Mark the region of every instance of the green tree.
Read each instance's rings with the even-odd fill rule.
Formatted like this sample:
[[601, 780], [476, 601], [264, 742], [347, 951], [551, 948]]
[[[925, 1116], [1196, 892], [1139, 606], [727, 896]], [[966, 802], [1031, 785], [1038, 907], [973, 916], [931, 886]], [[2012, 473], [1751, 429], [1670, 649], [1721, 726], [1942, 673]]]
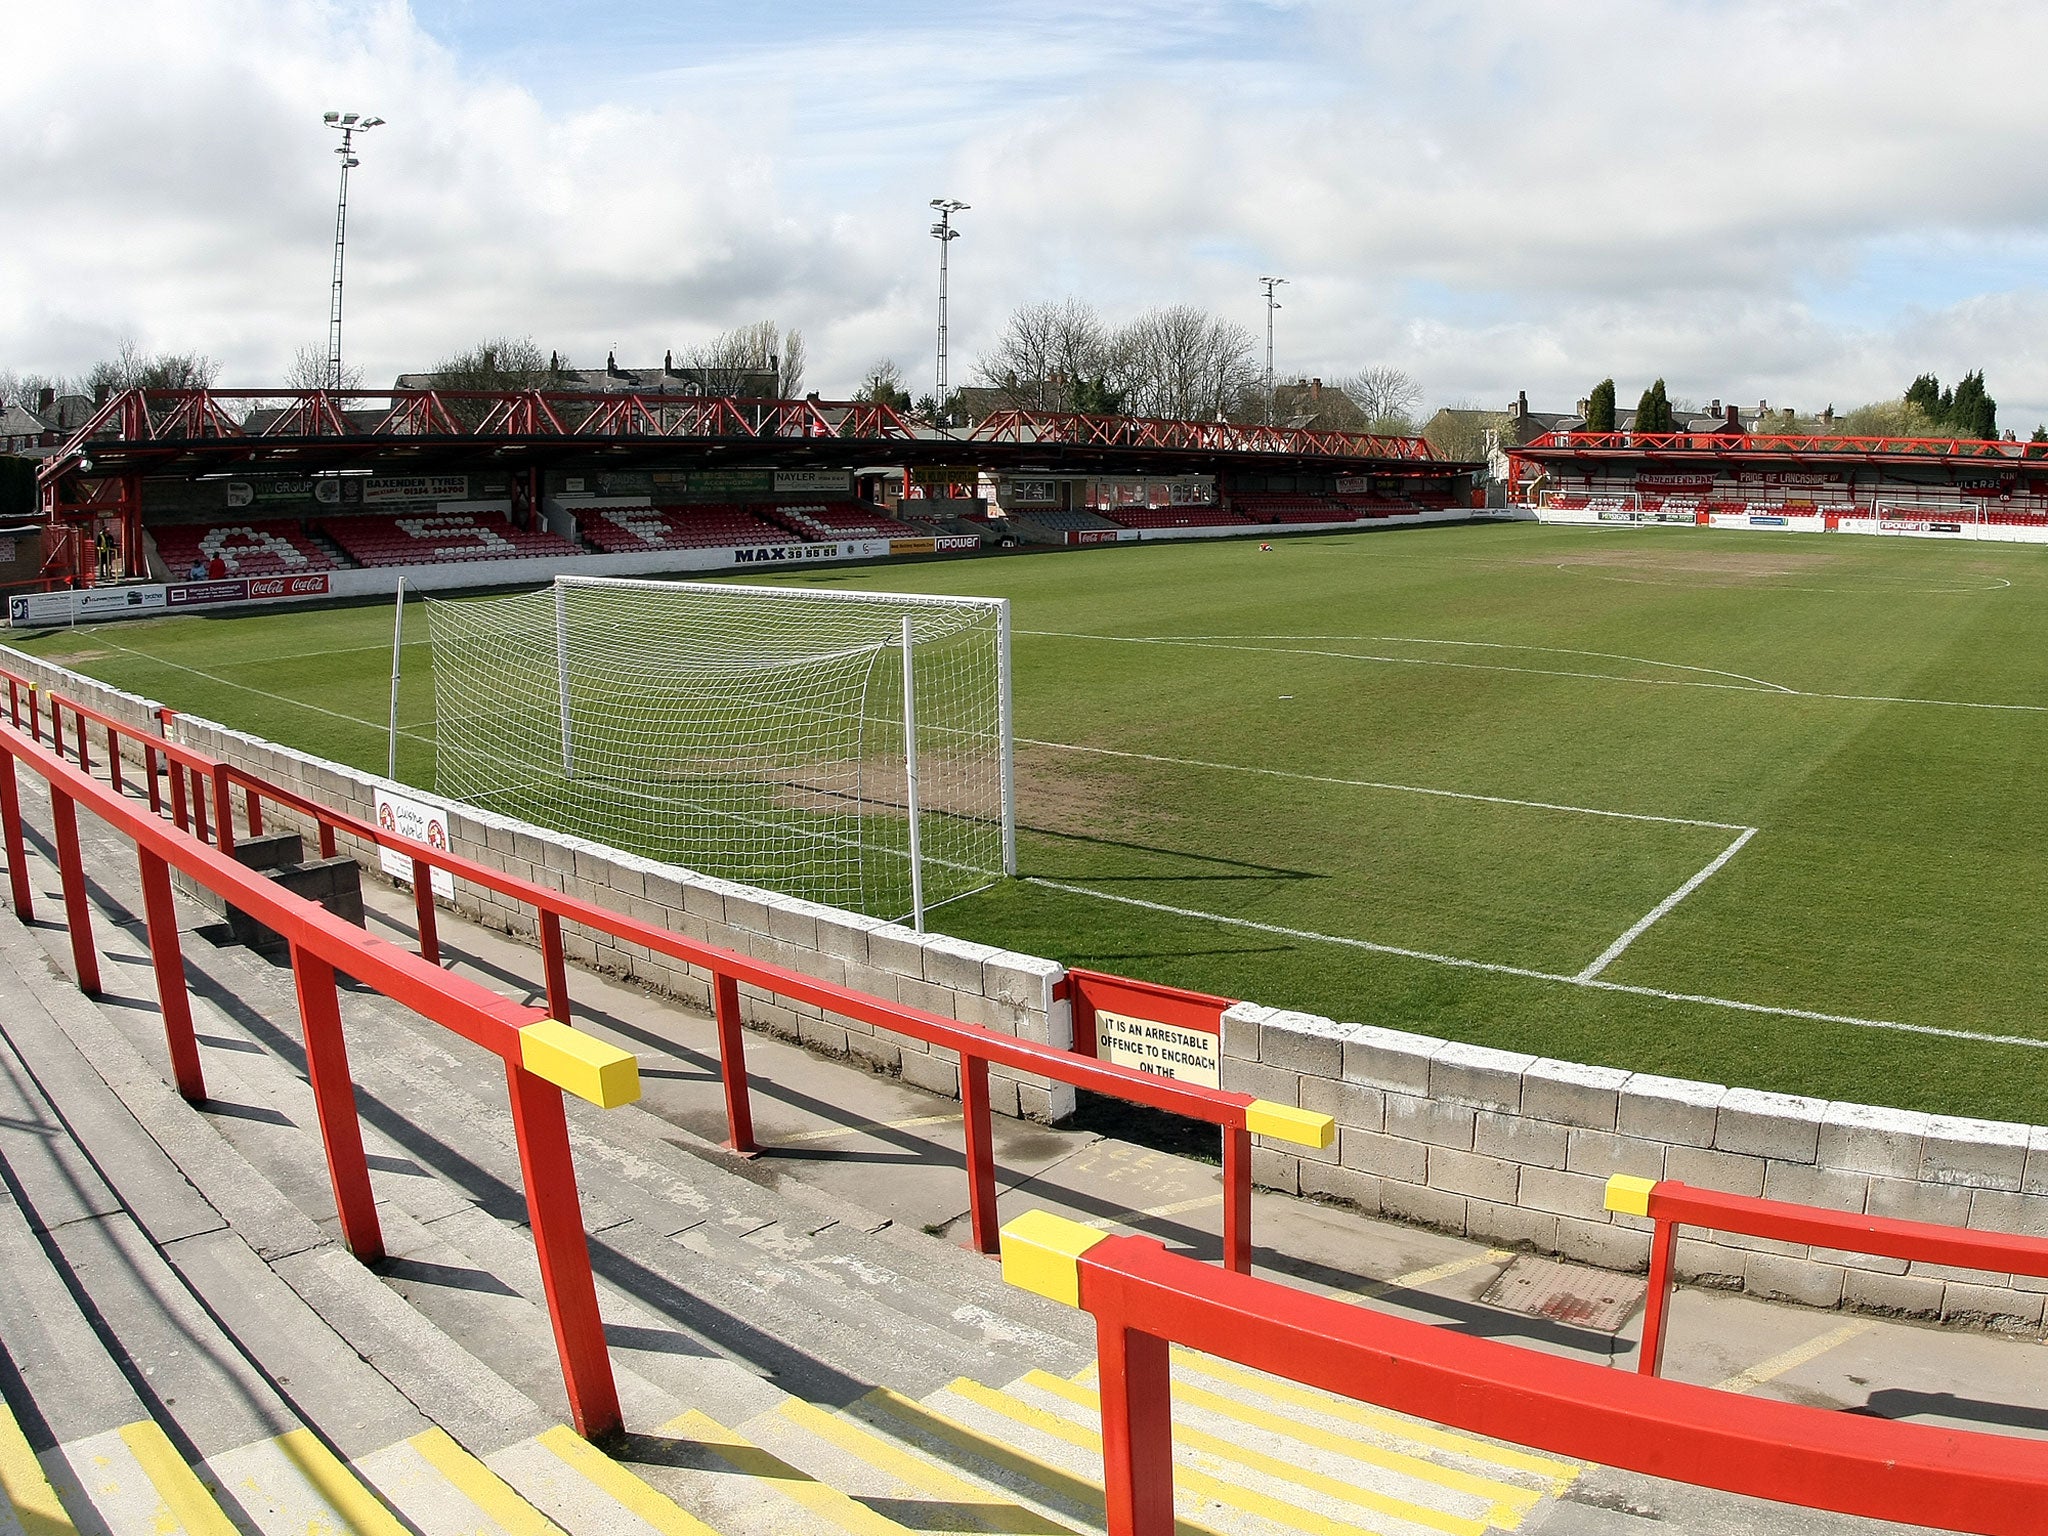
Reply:
[[1672, 431], [1674, 414], [1666, 389], [1665, 381], [1660, 377], [1640, 396], [1633, 429], [1639, 433], [1659, 433]]
[[1610, 377], [1595, 386], [1590, 394], [1584, 430], [1588, 432], [1614, 432], [1616, 412], [1615, 406], [1616, 392], [1614, 380]]
[[1125, 391], [1111, 386], [1105, 376], [1098, 375], [1094, 377], [1078, 377], [1073, 381], [1072, 390], [1073, 409], [1083, 414], [1110, 416], [1125, 415], [1124, 405]]
[[911, 398], [904, 384], [900, 368], [893, 360], [881, 359], [870, 366], [854, 394], [853, 399], [884, 405], [899, 412], [910, 410]]
[[2037, 424], [2030, 438], [2030, 442], [2037, 443], [2048, 443], [2048, 425]]
[[1938, 379], [1933, 373], [1927, 373], [1916, 377], [1905, 393], [1904, 399], [1907, 404], [1918, 408], [1928, 420], [1938, 422], [1945, 418], [1946, 412]]
[[1997, 438], [1996, 401], [1987, 393], [1982, 369], [1966, 375], [1956, 387], [1946, 418], [1949, 429], [1959, 437], [1988, 440]]

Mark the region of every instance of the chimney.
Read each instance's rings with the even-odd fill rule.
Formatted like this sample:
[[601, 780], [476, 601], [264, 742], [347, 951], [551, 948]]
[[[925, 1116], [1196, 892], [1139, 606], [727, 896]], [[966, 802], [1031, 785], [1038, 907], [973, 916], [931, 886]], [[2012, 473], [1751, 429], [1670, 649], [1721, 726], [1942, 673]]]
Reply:
[[45, 386], [38, 392], [38, 414], [49, 414], [54, 408], [55, 394], [54, 388]]
[[1319, 401], [1322, 385], [1322, 381], [1318, 376], [1309, 380], [1309, 396], [1311, 403]]
[[1717, 397], [1711, 402], [1710, 413], [1716, 416], [1720, 415], [1722, 411], [1722, 402]]
[[615, 350], [608, 350], [606, 361], [606, 371], [608, 375], [616, 375], [618, 371], [615, 355]]
[[1725, 424], [1730, 430], [1737, 431], [1741, 430], [1738, 407], [1730, 403], [1725, 409]]
[[672, 349], [665, 349], [664, 356], [663, 370], [664, 374], [673, 374], [673, 368]]
[[1757, 416], [1760, 418], [1765, 416], [1769, 413], [1768, 401], [1760, 399], [1757, 410]]
[[1582, 398], [1576, 402], [1576, 414], [1581, 418], [1588, 416], [1590, 409], [1590, 399]]
[[1526, 391], [1518, 391], [1518, 395], [1509, 412], [1510, 416], [1518, 419], [1528, 414], [1528, 405]]

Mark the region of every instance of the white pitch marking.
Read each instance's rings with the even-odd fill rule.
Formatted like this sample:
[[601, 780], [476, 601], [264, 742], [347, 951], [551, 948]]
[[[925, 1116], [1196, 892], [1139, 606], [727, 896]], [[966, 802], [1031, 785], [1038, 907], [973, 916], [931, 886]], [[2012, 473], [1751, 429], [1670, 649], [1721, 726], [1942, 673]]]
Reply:
[[1905, 586], [1874, 586], [1859, 588], [1792, 586], [1758, 582], [1674, 582], [1603, 574], [1600, 569], [1567, 560], [1557, 564], [1556, 569], [1563, 572], [1584, 574], [1596, 579], [1621, 584], [1660, 586], [1685, 590], [1725, 590], [1778, 591], [1823, 594], [1856, 595], [1975, 595], [2012, 588], [2012, 582], [2006, 578], [1990, 578], [1995, 585], [1958, 588], [1925, 588]]
[[2003, 1035], [1877, 1019], [1680, 992], [1563, 974], [1439, 954], [1348, 937], [1324, 934], [1170, 905], [1027, 875], [1023, 883], [1158, 912], [1314, 942], [1337, 945], [1452, 967], [1508, 975], [1666, 1001], [1689, 1003], [1759, 1014], [1942, 1038], [2034, 1049], [2048, 1049], [2048, 1038]]
[[1293, 771], [1191, 759], [1020, 737], [1017, 742], [1022, 745], [1156, 763], [1274, 777], [1303, 782], [1398, 792], [1565, 813], [1738, 832], [1748, 830], [1739, 824], [1586, 807], [1393, 783], [1307, 774]]
[[[1223, 649], [1282, 655], [1292, 654], [1402, 665], [1451, 667], [1469, 670], [1489, 670], [1647, 686], [1679, 686], [1724, 691], [1762, 692], [1822, 701], [1890, 704], [2038, 713], [2048, 713], [2048, 705], [1912, 697], [1876, 696], [1801, 690], [1762, 680], [1750, 684], [1709, 682], [1691, 679], [1622, 677], [1613, 674], [1437, 661], [1423, 658], [1384, 656], [1317, 650], [1293, 650], [1270, 646], [1227, 646], [1202, 642], [1197, 648]], [[1052, 631], [1017, 631], [1034, 636], [1125, 643], [1170, 645], [1188, 643], [1176, 637], [1135, 637]], [[1715, 670], [1635, 658], [1616, 658], [1637, 661], [1645, 665], [1707, 671]], [[1398, 641], [1422, 644], [1488, 644], [1483, 642]], [[1256, 637], [1325, 639], [1331, 637]], [[1608, 653], [1567, 652], [1571, 654], [1603, 655]], [[1735, 679], [1743, 674], [1721, 673]]]
[[1603, 953], [1573, 979], [1583, 983], [1596, 977], [1624, 952], [1645, 932], [1724, 866], [1756, 834], [1757, 828], [1747, 828], [1717, 856], [1618, 938]]
[[1762, 679], [1721, 669], [1661, 661], [1615, 653], [1594, 652], [1589, 650], [1494, 642], [1377, 635], [1191, 635], [1186, 636], [1151, 637], [1163, 642], [1186, 641], [1267, 640], [1379, 643], [1450, 646], [1532, 652], [1618, 660], [1648, 666], [1703, 673], [1755, 684], [1772, 691], [1796, 694], [1798, 690]]
[[1142, 637], [1044, 631], [1018, 631], [1036, 637], [1065, 638], [1143, 645], [1162, 645], [1261, 654], [1294, 655], [1410, 666], [1490, 671], [1657, 686], [1691, 687], [1727, 691], [1778, 692], [1779, 684], [1716, 683], [1691, 679], [1622, 677], [1610, 674], [1551, 668], [1526, 667], [1325, 650], [1185, 641], [1177, 638]]

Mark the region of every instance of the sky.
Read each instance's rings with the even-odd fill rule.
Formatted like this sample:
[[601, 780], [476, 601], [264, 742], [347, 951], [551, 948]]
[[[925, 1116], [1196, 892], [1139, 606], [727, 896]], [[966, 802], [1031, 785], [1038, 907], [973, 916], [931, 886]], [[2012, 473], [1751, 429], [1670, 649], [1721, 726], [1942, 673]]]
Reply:
[[1261, 275], [1285, 276], [1275, 328], [1277, 374], [1331, 378], [1385, 364], [1413, 374], [1427, 403], [1567, 409], [1608, 375], [1626, 404], [1659, 375], [1675, 400], [1839, 409], [1900, 394], [1914, 375], [1983, 369], [2007, 427], [2048, 421], [2048, 127], [2035, 60], [2048, 55], [2048, 6], [2033, 0], [1409, 0], [982, 0], [982, 4], [539, 0], [0, 0], [10, 62], [0, 85], [0, 371], [75, 374], [122, 344], [214, 355], [223, 385], [275, 383], [299, 347], [325, 348], [337, 165], [323, 110], [382, 115], [351, 178], [344, 350], [374, 384], [499, 334], [530, 337], [582, 365], [649, 365], [736, 325], [769, 318], [806, 336], [809, 388], [843, 397], [873, 361], [892, 358], [920, 393], [932, 379], [938, 244], [928, 236], [932, 197], [966, 201], [950, 256], [954, 383], [1020, 303], [1078, 295], [1118, 321], [1154, 305], [1191, 302], [1264, 333]]

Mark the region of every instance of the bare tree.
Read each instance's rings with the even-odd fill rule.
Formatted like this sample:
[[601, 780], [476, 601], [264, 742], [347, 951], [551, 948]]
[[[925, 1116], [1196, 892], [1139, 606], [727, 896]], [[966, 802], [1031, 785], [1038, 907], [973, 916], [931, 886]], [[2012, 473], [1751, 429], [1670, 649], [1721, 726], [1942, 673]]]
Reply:
[[853, 399], [885, 405], [900, 412], [910, 409], [911, 400], [903, 381], [901, 370], [893, 360], [883, 359], [870, 365], [854, 395]]
[[789, 401], [799, 398], [803, 390], [807, 348], [801, 333], [793, 329], [783, 335], [779, 357], [778, 386], [778, 397]]
[[800, 387], [804, 347], [799, 334], [792, 332], [788, 340], [795, 345], [796, 369], [793, 381], [787, 371], [788, 350], [778, 324], [768, 319], [732, 329], [685, 353], [683, 365], [699, 372], [706, 395], [742, 395], [758, 388], [761, 375], [773, 376], [776, 388]]
[[435, 386], [442, 389], [495, 391], [541, 388], [553, 381], [555, 372], [568, 366], [564, 360], [543, 353], [531, 336], [516, 338], [501, 335], [483, 340], [471, 348], [443, 359], [429, 371]]
[[133, 388], [166, 389], [207, 388], [219, 372], [219, 361], [202, 353], [145, 353], [132, 337], [124, 338], [115, 356], [95, 363], [80, 382], [83, 391], [99, 399]]
[[1022, 408], [1072, 410], [1091, 384], [1099, 390], [1111, 367], [1111, 335], [1091, 306], [1071, 296], [1063, 301], [1027, 304], [1014, 311], [991, 350], [976, 361], [975, 374], [981, 385], [996, 392], [1006, 405]]
[[1356, 404], [1370, 431], [1393, 435], [1407, 435], [1415, 430], [1414, 415], [1422, 400], [1422, 389], [1406, 371], [1386, 365], [1377, 365], [1365, 368], [1338, 382], [1338, 387]]
[[[329, 357], [324, 349], [311, 343], [295, 348], [292, 361], [285, 374], [284, 383], [292, 389], [321, 389], [330, 387], [332, 380]], [[338, 388], [342, 391], [354, 391], [362, 388], [363, 378], [361, 368], [344, 362]]]
[[1461, 401], [1439, 409], [1424, 426], [1421, 433], [1437, 456], [1451, 460], [1483, 461], [1507, 429], [1510, 421], [1505, 414], [1478, 409], [1468, 401]]
[[1118, 332], [1111, 350], [1112, 373], [1132, 414], [1183, 419], [1207, 419], [1248, 412], [1263, 415], [1263, 376], [1254, 358], [1253, 334], [1244, 327], [1186, 304], [1149, 310]]

